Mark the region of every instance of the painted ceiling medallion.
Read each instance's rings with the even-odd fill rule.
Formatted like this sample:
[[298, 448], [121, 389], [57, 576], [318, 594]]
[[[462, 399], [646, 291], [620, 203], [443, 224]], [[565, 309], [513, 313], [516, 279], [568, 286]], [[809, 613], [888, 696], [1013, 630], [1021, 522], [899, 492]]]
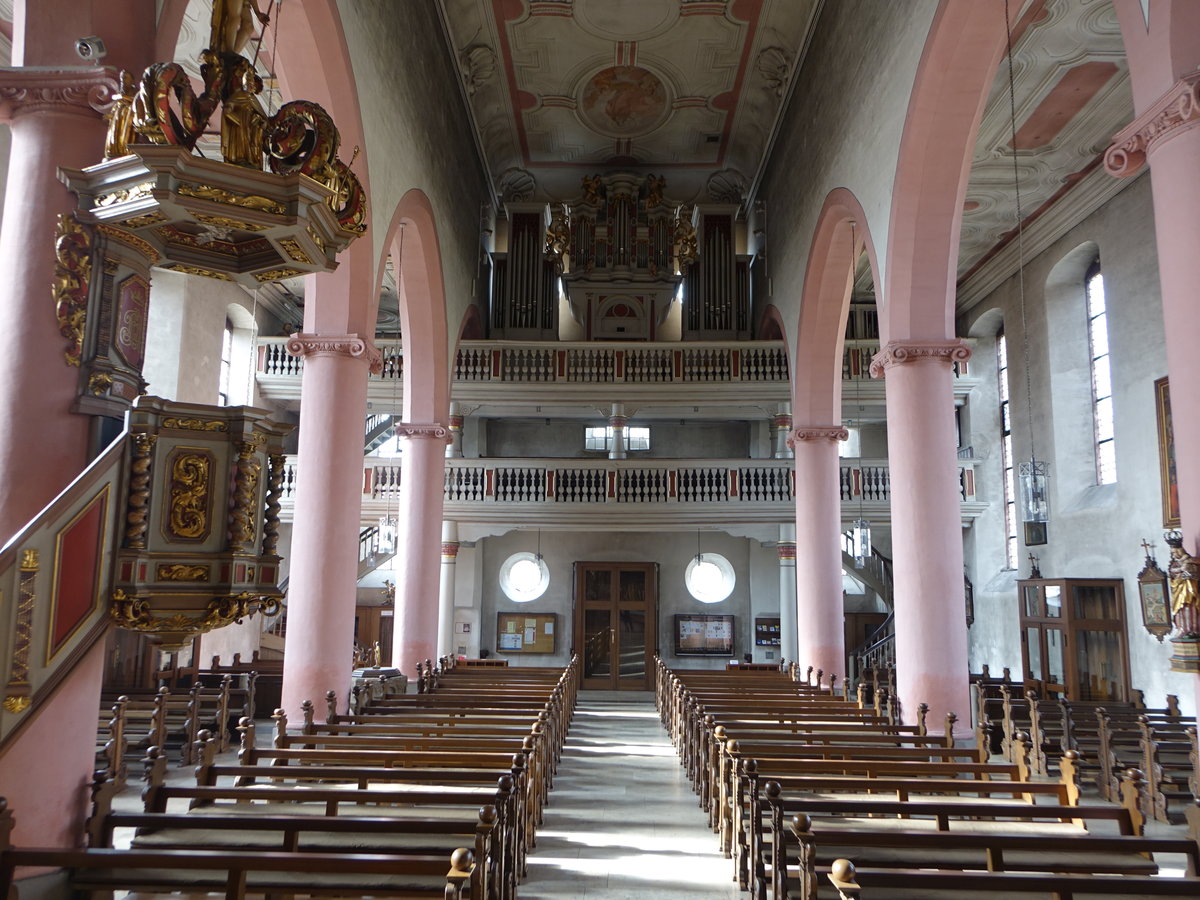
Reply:
[[670, 98], [662, 79], [647, 69], [637, 66], [612, 66], [601, 70], [584, 82], [579, 94], [577, 111], [583, 123], [596, 132], [609, 137], [625, 139], [638, 137], [649, 133], [661, 125], [671, 113]]
[[626, 0], [617, 3], [612, 0], [575, 0], [572, 9], [574, 19], [582, 29], [600, 38], [622, 41], [645, 40], [657, 36], [673, 25], [679, 17], [679, 0]]

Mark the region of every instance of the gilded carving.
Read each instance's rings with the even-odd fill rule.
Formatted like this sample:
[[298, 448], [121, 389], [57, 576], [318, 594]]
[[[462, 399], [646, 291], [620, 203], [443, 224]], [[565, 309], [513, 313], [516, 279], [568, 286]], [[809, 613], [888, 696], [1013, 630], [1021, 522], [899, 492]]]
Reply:
[[106, 373], [97, 372], [89, 376], [87, 387], [88, 392], [96, 396], [103, 396], [111, 389], [113, 382], [112, 376]]
[[157, 568], [157, 579], [161, 581], [190, 582], [203, 582], [208, 580], [210, 570], [207, 565], [165, 564], [160, 564]]
[[[9, 679], [6, 689], [5, 707], [11, 712], [20, 712], [28, 706], [29, 677], [29, 654], [32, 641], [33, 612], [36, 599], [36, 583], [38, 567], [38, 551], [28, 547], [22, 553], [19, 571], [17, 608], [14, 626], [12, 659]], [[25, 705], [18, 708], [10, 708], [9, 700], [18, 706], [25, 700]]]
[[167, 267], [172, 270], [181, 272], [187, 274], [227, 281], [231, 281], [235, 280], [229, 274], [222, 272], [202, 267], [191, 265], [176, 263]]
[[193, 217], [200, 223], [214, 227], [254, 232], [265, 230], [268, 226], [252, 223], [237, 219], [203, 213], [194, 213]]
[[329, 248], [328, 244], [322, 236], [310, 225], [305, 228], [309, 236], [323, 252], [327, 252]]
[[262, 464], [253, 458], [266, 439], [264, 435], [253, 435], [247, 440], [238, 444], [238, 456], [230, 517], [230, 549], [237, 551], [250, 549], [255, 541], [256, 530], [255, 501]]
[[262, 170], [263, 144], [267, 120], [267, 116], [258, 98], [263, 88], [263, 82], [247, 59], [238, 62], [230, 82], [233, 86], [228, 91], [222, 103], [220, 136], [222, 155], [226, 163]]
[[157, 250], [146, 240], [125, 230], [126, 227], [133, 227], [133, 220], [129, 220], [119, 227], [104, 223], [97, 225], [98, 230], [106, 236], [129, 246], [146, 258], [152, 264], [157, 262], [160, 256]]
[[112, 105], [105, 115], [107, 126], [104, 154], [104, 159], [114, 159], [128, 154], [130, 144], [134, 143], [136, 136], [133, 127], [133, 105], [138, 90], [133, 73], [123, 69], [119, 74], [119, 90], [112, 95]]
[[31, 698], [27, 696], [10, 695], [5, 698], [3, 705], [6, 710], [13, 714], [19, 714], [28, 709], [31, 704]]
[[283, 267], [255, 273], [255, 277], [258, 282], [262, 283], [284, 279], [304, 274], [302, 270], [293, 268]]
[[125, 547], [133, 549], [144, 549], [146, 545], [146, 534], [148, 526], [148, 508], [150, 493], [149, 486], [150, 482], [153, 450], [157, 441], [157, 435], [146, 433], [136, 433], [131, 436], [133, 446], [130, 467], [130, 475], [124, 541]]
[[114, 591], [109, 615], [117, 625], [126, 629], [146, 633], [202, 633], [231, 624], [239, 623], [254, 612], [260, 612], [267, 616], [275, 615], [281, 607], [280, 599], [273, 597], [256, 597], [249, 592], [212, 599], [203, 611], [193, 617], [180, 612], [170, 616], [155, 616], [149, 601], [128, 595], [120, 588]]
[[571, 250], [571, 235], [568, 209], [565, 204], [555, 204], [551, 216], [551, 220], [545, 235], [545, 252], [557, 259], [559, 266], [567, 266], [569, 262], [568, 255]]
[[94, 204], [96, 208], [103, 208], [151, 196], [154, 186], [153, 182], [147, 182], [127, 188], [96, 196]]
[[32, 548], [23, 549], [19, 566], [20, 571], [27, 572], [36, 572], [39, 568], [39, 550]]
[[294, 261], [304, 264], [311, 264], [314, 262], [295, 239], [285, 238], [278, 241], [279, 244]]
[[162, 426], [169, 429], [188, 430], [206, 432], [227, 432], [227, 425], [224, 421], [192, 418], [165, 417], [162, 421]]
[[170, 496], [168, 522], [169, 533], [171, 537], [189, 540], [202, 540], [209, 531], [208, 508], [211, 468], [211, 460], [206, 454], [183, 452], [175, 456], [171, 469]]
[[268, 459], [268, 488], [264, 526], [262, 551], [262, 555], [276, 555], [279, 535], [279, 517], [286, 464], [286, 456], [282, 454], [269, 454]]
[[80, 365], [86, 320], [89, 288], [92, 266], [92, 235], [70, 214], [59, 214], [55, 244], [56, 262], [52, 288], [60, 334], [69, 340], [64, 356], [68, 364], [76, 367]]
[[236, 193], [223, 189], [206, 185], [195, 185], [183, 183], [178, 186], [178, 193], [182, 195], [245, 208], [258, 210], [275, 215], [285, 215], [287, 211], [285, 205], [278, 202], [262, 196]]
[[692, 209], [690, 205], [684, 204], [678, 209], [674, 226], [674, 232], [673, 251], [678, 269], [682, 272], [698, 259], [698, 248], [696, 231], [691, 221]]
[[[166, 221], [167, 217], [163, 214], [157, 211], [150, 212], [124, 220], [120, 224], [125, 228], [131, 228], [136, 229]], [[199, 219], [199, 215], [195, 218]]]

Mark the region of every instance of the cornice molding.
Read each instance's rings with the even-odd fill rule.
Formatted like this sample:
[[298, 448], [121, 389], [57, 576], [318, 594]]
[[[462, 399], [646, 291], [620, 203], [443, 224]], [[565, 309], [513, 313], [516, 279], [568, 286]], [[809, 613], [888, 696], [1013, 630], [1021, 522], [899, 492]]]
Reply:
[[434, 439], [449, 442], [451, 438], [450, 431], [446, 426], [436, 423], [397, 423], [394, 428], [397, 438], [420, 439]]
[[112, 105], [114, 95], [119, 92], [119, 85], [112, 69], [89, 67], [59, 69], [30, 67], [0, 68], [0, 122], [7, 122], [18, 116], [34, 112], [65, 111], [100, 115]]
[[1200, 72], [1194, 72], [1183, 77], [1146, 111], [1115, 136], [1105, 155], [1105, 167], [1110, 174], [1117, 177], [1127, 177], [1137, 174], [1146, 163], [1148, 155], [1161, 143], [1200, 125]]
[[836, 443], [848, 439], [848, 431], [843, 425], [815, 426], [801, 426], [790, 430], [787, 437], [786, 442], [789, 447], [794, 447], [797, 442], [810, 442], [822, 440], [828, 440]]
[[890, 341], [873, 357], [870, 368], [871, 377], [880, 378], [886, 376], [886, 370], [894, 366], [915, 362], [934, 361], [949, 366], [956, 362], [967, 362], [971, 357], [971, 347], [963, 341], [956, 339], [931, 341], [911, 340]]
[[372, 373], [379, 374], [382, 370], [382, 356], [379, 350], [367, 339], [355, 334], [330, 335], [322, 334], [297, 333], [290, 336], [284, 346], [290, 355], [303, 358], [311, 356], [341, 356], [367, 362]]

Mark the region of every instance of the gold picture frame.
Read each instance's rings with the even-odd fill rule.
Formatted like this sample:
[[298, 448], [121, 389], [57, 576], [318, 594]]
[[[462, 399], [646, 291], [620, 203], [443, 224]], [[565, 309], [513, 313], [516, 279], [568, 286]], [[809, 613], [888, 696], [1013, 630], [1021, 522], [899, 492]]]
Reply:
[[1159, 567], [1155, 559], [1147, 554], [1145, 565], [1138, 575], [1138, 589], [1144, 627], [1161, 642], [1165, 636], [1171, 632], [1173, 626], [1167, 575]]
[[1164, 377], [1154, 381], [1158, 437], [1163, 517], [1163, 527], [1168, 528], [1179, 528], [1181, 523], [1177, 477], [1175, 448], [1168, 378]]

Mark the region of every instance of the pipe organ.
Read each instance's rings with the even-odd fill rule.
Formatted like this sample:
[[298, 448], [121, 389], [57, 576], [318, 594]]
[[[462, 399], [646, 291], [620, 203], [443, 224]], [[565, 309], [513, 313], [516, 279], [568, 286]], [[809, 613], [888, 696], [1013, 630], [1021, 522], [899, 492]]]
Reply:
[[685, 340], [749, 339], [750, 335], [749, 255], [737, 251], [745, 245], [744, 223], [738, 220], [737, 206], [712, 204], [696, 207], [667, 200], [662, 176], [614, 173], [584, 177], [581, 196], [566, 204], [511, 203], [507, 207], [507, 229], [498, 228], [499, 248], [492, 256], [493, 268], [490, 315], [491, 337], [506, 339], [558, 339], [559, 283], [572, 315], [589, 340], [655, 341], [665, 339], [660, 332], [677, 298], [683, 303], [681, 323], [673, 333]]

